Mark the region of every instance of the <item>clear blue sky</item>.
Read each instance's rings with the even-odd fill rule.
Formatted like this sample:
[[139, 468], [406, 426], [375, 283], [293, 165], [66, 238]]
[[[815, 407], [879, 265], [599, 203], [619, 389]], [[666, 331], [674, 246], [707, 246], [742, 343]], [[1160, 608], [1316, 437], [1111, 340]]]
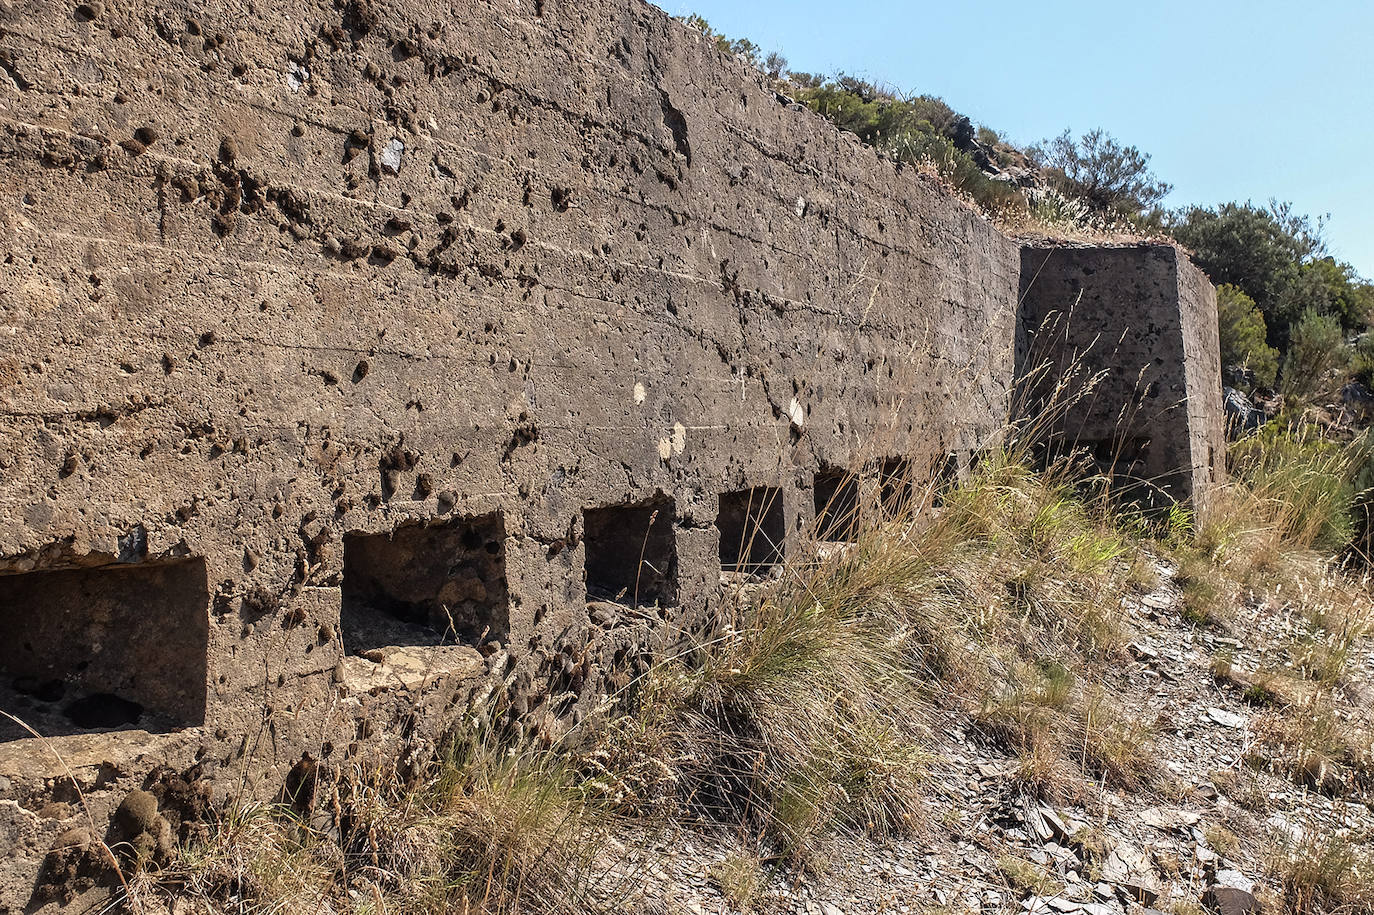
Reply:
[[1071, 0], [908, 3], [894, 0], [742, 0], [659, 0], [671, 14], [699, 13], [729, 37], [749, 37], [765, 51], [781, 51], [795, 70], [830, 73], [840, 70], [907, 90], [943, 97], [954, 109], [1023, 146], [1071, 128], [1078, 135], [1096, 126], [1152, 155], [1153, 171], [1175, 186], [1167, 206], [1278, 198], [1311, 215], [1330, 214], [1327, 233], [1331, 253], [1374, 280], [1374, 0], [1150, 0]]

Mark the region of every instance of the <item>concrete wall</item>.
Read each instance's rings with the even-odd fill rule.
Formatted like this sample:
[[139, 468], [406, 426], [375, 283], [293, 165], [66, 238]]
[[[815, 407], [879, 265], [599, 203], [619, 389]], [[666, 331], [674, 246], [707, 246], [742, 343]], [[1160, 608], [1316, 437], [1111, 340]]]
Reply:
[[[1004, 427], [1012, 378], [1021, 249], [958, 202], [764, 87], [760, 77], [654, 7], [632, 0], [421, 3], [417, 0], [87, 4], [17, 0], [0, 6], [0, 690], [0, 702], [51, 735], [99, 820], [135, 785], [179, 796], [220, 771], [247, 772], [250, 790], [269, 794], [304, 753], [333, 761], [441, 733], [486, 678], [507, 678], [522, 723], [555, 731], [578, 715], [576, 698], [633, 673], [652, 640], [708, 625], [720, 590], [722, 544], [752, 512], [789, 542], [812, 521], [816, 475], [866, 463], [887, 473], [962, 465]], [[16, 727], [0, 726], [0, 848], [0, 909], [64, 899], [71, 886], [36, 890], [33, 875], [56, 837], [85, 820], [61, 795], [62, 765]], [[1215, 329], [1197, 336], [1197, 376], [1181, 374], [1175, 342], [1159, 375], [1168, 385], [1215, 385]], [[1192, 274], [1179, 295], [1192, 296], [1188, 322], [1206, 324], [1205, 282]], [[771, 554], [725, 546], [727, 563], [746, 570]]]
[[1097, 247], [1049, 245], [1023, 248], [1016, 373], [1027, 380], [1025, 409], [1045, 419], [1051, 451], [1084, 448], [1147, 503], [1194, 499], [1205, 511], [1206, 493], [1225, 473], [1215, 292], [1209, 281], [1178, 249], [1168, 244]]
[[[31, 596], [0, 605], [4, 704], [55, 735], [100, 815], [156, 763], [249, 771], [269, 789], [304, 752], [338, 759], [359, 737], [385, 738], [414, 707], [423, 733], [452, 722], [481, 675], [510, 675], [527, 721], [552, 723], [551, 696], [584, 692], [642, 651], [644, 616], [670, 630], [707, 618], [720, 575], [717, 515], [721, 495], [757, 486], [780, 492], [788, 537], [811, 521], [813, 476], [825, 465], [971, 452], [1003, 424], [1019, 249], [958, 203], [762, 87], [760, 78], [654, 8], [637, 2], [553, 3], [333, 3], [107, 4], [94, 22], [65, 3], [31, 0], [5, 6], [0, 264], [0, 593]], [[53, 773], [28, 740], [0, 744], [1, 843], [27, 850], [0, 869], [26, 873], [76, 813], [36, 814]], [[656, 569], [673, 580], [634, 614], [587, 602], [588, 547], [602, 550], [601, 566], [638, 561], [610, 534], [585, 538], [584, 510], [626, 505], [597, 528], [641, 541], [655, 510]], [[64, 639], [111, 664], [140, 658], [192, 617], [202, 634], [164, 643], [183, 651], [169, 680], [148, 669], [138, 691], [41, 650], [41, 637]], [[153, 626], [130, 626], [141, 591], [170, 568], [202, 574], [176, 606], [152, 606]], [[41, 575], [74, 575], [110, 596], [110, 613], [44, 596]], [[462, 610], [448, 639], [436, 637], [436, 615]], [[453, 566], [436, 578], [427, 564], [442, 554]], [[613, 593], [615, 571], [592, 573]]]

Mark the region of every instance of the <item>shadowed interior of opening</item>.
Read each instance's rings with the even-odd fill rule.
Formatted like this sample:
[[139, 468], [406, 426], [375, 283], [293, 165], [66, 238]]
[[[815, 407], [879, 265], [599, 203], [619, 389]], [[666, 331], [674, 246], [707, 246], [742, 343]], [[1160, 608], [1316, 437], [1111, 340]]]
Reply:
[[506, 642], [509, 631], [509, 619], [504, 522], [499, 512], [438, 523], [403, 526], [388, 534], [350, 534], [344, 537], [344, 570], [342, 592], [342, 632], [345, 649], [352, 655], [387, 646], [480, 645], [490, 641]]
[[1116, 436], [1111, 438], [1095, 441], [1083, 441], [1080, 446], [1091, 451], [1095, 460], [1103, 464], [1124, 469], [1139, 462], [1143, 462], [1148, 458], [1149, 440], [1141, 436]]
[[667, 497], [642, 503], [591, 508], [584, 511], [585, 579], [588, 599], [612, 601], [628, 605], [673, 605], [676, 601], [676, 548], [674, 532], [674, 502]]
[[915, 496], [914, 477], [914, 467], [911, 460], [904, 458], [886, 458], [879, 464], [878, 475], [880, 508], [885, 515], [899, 517], [911, 510], [911, 504]]
[[815, 475], [813, 487], [817, 536], [820, 541], [849, 542], [856, 540], [859, 524], [859, 492], [858, 477], [845, 471], [833, 469], [825, 469]]
[[722, 571], [761, 574], [783, 559], [785, 524], [781, 492], [778, 488], [755, 487], [743, 490], [720, 494], [717, 526], [720, 533], [720, 557]]
[[[15, 714], [45, 736], [139, 728], [153, 733], [204, 724], [207, 692], [209, 595], [206, 566], [202, 559], [180, 560], [0, 575], [0, 707]], [[0, 741], [31, 735], [7, 719], [0, 721]]]
[[935, 485], [933, 489], [931, 504], [935, 507], [942, 506], [945, 491], [959, 484], [961, 472], [961, 457], [959, 452], [948, 452], [938, 460], [935, 469]]

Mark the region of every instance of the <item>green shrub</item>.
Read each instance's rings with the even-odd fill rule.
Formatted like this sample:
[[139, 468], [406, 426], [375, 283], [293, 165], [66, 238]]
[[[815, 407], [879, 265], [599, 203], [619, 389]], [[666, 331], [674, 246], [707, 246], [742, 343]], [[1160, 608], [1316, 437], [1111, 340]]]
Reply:
[[884, 137], [879, 146], [899, 161], [909, 163], [929, 161], [939, 174], [961, 191], [967, 194], [985, 210], [991, 213], [1023, 212], [1027, 210], [1027, 202], [1020, 189], [1011, 184], [988, 177], [968, 155], [958, 150], [949, 139], [931, 130], [920, 127]]
[[818, 86], [802, 86], [798, 94], [799, 100], [843, 130], [848, 131], [903, 163], [929, 162], [943, 178], [970, 197], [987, 212], [999, 214], [1026, 212], [1028, 205], [1022, 190], [1009, 183], [992, 179], [955, 143], [965, 141], [972, 126], [940, 99], [930, 96], [918, 96], [902, 99], [863, 80], [842, 74], [834, 80]]
[[872, 142], [877, 133], [879, 116], [878, 101], [871, 99], [866, 99], [858, 93], [844, 90], [834, 83], [827, 83], [813, 89], [805, 89], [799, 93], [799, 99], [812, 110], [831, 121], [840, 129], [852, 132], [865, 142]]
[[1259, 386], [1268, 388], [1273, 386], [1278, 368], [1279, 352], [1267, 344], [1264, 318], [1255, 302], [1237, 286], [1225, 284], [1217, 288], [1218, 321], [1222, 365], [1243, 365], [1252, 371]]
[[1341, 326], [1337, 319], [1308, 307], [1292, 328], [1288, 351], [1283, 364], [1282, 387], [1284, 393], [1301, 399], [1315, 394], [1331, 372], [1343, 366], [1347, 358]]
[[1374, 315], [1374, 285], [1361, 279], [1351, 265], [1339, 262], [1328, 256], [1308, 261], [1301, 266], [1297, 280], [1289, 295], [1289, 308], [1305, 307], [1313, 308], [1336, 318], [1343, 329], [1357, 329], [1367, 326]]
[[1303, 262], [1322, 253], [1321, 224], [1293, 214], [1289, 205], [1274, 202], [1267, 206], [1231, 202], [1212, 208], [1194, 207], [1172, 214], [1168, 228], [1176, 239], [1191, 250], [1197, 263], [1219, 284], [1234, 284], [1255, 300], [1265, 319], [1270, 343], [1282, 349], [1287, 343], [1290, 325], [1302, 309], [1293, 310], [1294, 292]]
[[1350, 356], [1349, 368], [1351, 376], [1366, 386], [1374, 385], [1374, 332], [1367, 332], [1359, 337], [1354, 346]]
[[1030, 150], [1038, 163], [1049, 170], [1051, 177], [1065, 193], [1083, 200], [1097, 212], [1113, 212], [1128, 216], [1137, 216], [1159, 204], [1173, 187], [1149, 172], [1149, 155], [1132, 146], [1123, 146], [1098, 127], [1075, 141], [1070, 131]]
[[786, 67], [786, 59], [775, 53], [765, 58], [760, 47], [747, 38], [731, 39], [715, 30], [706, 19], [698, 14], [692, 14], [681, 20], [687, 25], [713, 40], [718, 49], [724, 54], [741, 57], [753, 66], [767, 70], [775, 79]]

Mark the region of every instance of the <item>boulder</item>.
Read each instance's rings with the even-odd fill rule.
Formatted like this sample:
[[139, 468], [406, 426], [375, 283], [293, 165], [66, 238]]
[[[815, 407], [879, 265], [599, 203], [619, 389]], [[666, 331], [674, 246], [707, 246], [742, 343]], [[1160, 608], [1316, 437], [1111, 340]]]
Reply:
[[1357, 381], [1352, 381], [1343, 386], [1340, 391], [1341, 400], [1343, 404], [1365, 406], [1374, 405], [1374, 394], [1364, 385]]
[[1223, 394], [1223, 404], [1225, 416], [1226, 429], [1229, 437], [1237, 438], [1254, 431], [1261, 427], [1266, 419], [1263, 411], [1257, 408], [1243, 392], [1231, 387], [1225, 387]]
[[1205, 907], [1218, 915], [1258, 915], [1261, 911], [1260, 903], [1253, 894], [1245, 890], [1230, 886], [1214, 885], [1204, 892], [1202, 900]]

